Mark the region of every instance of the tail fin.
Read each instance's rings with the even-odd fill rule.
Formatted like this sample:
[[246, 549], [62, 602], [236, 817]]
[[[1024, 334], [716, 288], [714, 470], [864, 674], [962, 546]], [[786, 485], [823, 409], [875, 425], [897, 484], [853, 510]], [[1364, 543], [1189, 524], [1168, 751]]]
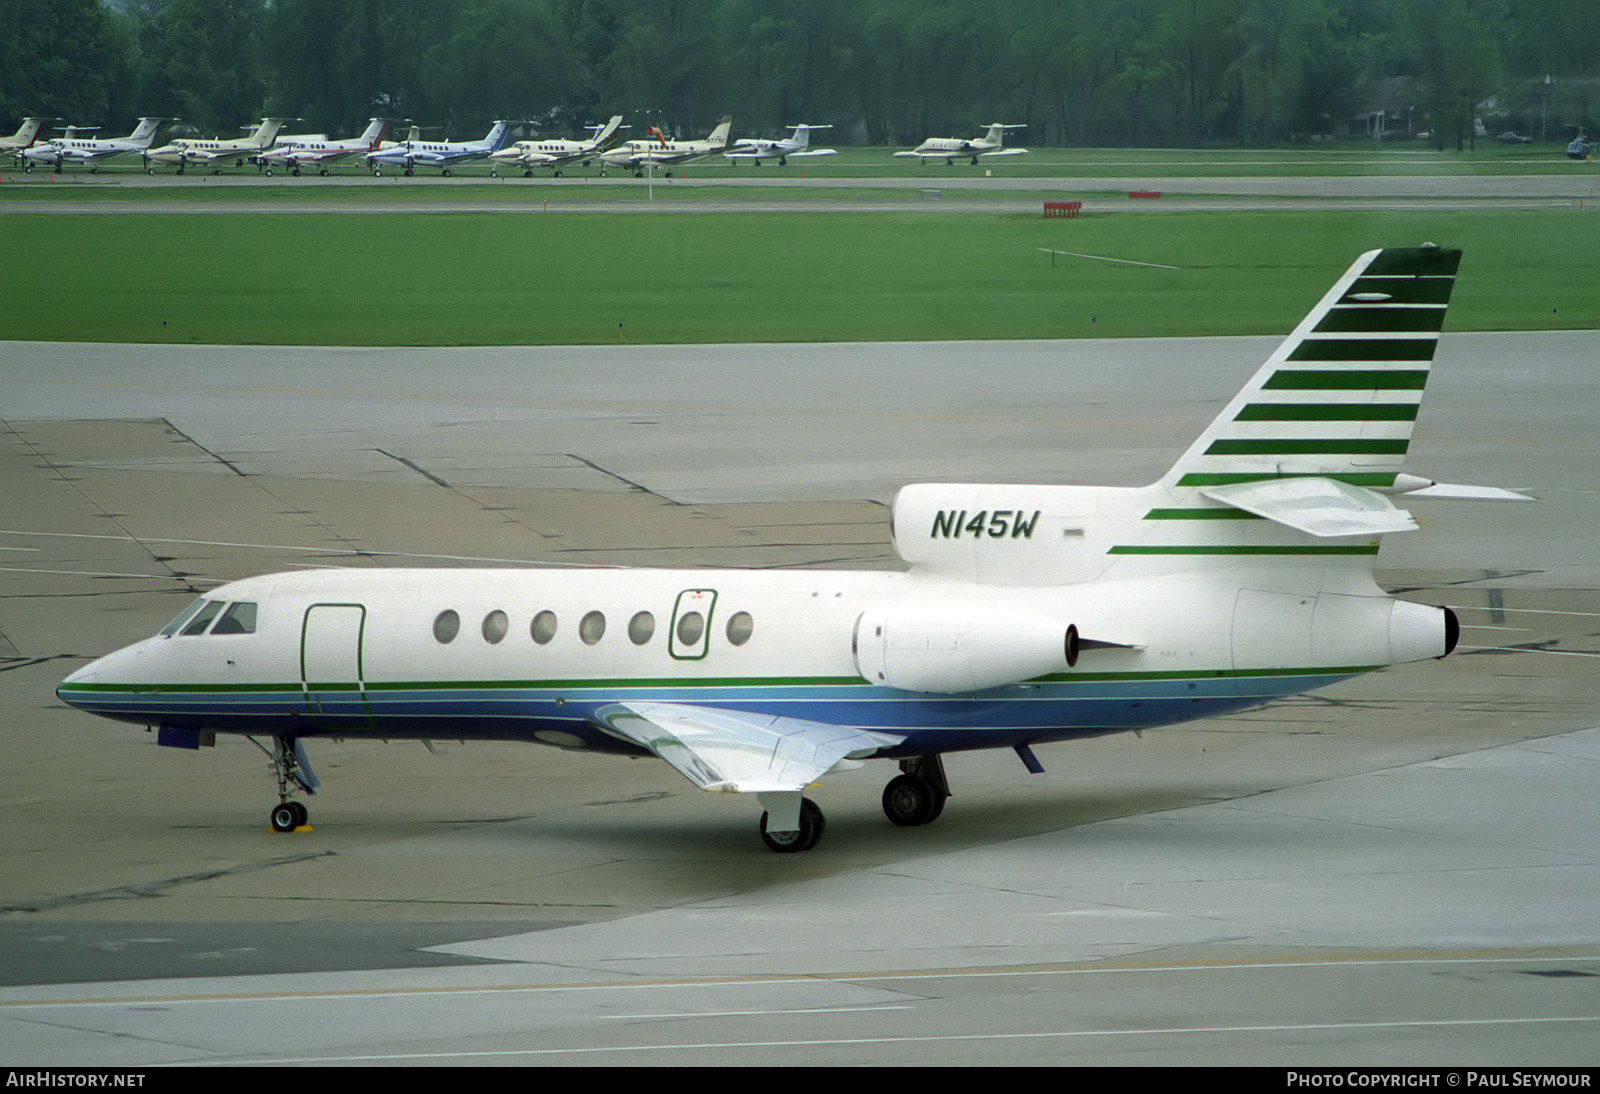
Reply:
[[591, 145], [596, 150], [605, 150], [615, 144], [618, 138], [623, 115], [615, 115], [610, 118], [604, 127], [600, 128], [591, 141]]
[[710, 134], [708, 138], [708, 144], [715, 148], [726, 147], [731, 130], [732, 116], [728, 115], [721, 120], [717, 126]]
[[1360, 487], [1392, 487], [1402, 467], [1462, 253], [1426, 243], [1420, 247], [1383, 249], [1362, 254], [1303, 320], [1251, 380], [1160, 481], [1167, 488], [1208, 487], [1298, 477], [1320, 477]]
[[496, 120], [485, 139], [490, 152], [498, 151], [504, 147], [509, 139], [510, 130], [509, 123], [503, 120]]
[[388, 128], [387, 120], [379, 118], [373, 118], [359, 139], [361, 146], [369, 151], [377, 149]]
[[134, 142], [143, 141], [143, 147], [147, 147], [152, 143], [156, 132], [164, 118], [141, 118], [139, 124], [127, 139]]
[[247, 139], [254, 147], [265, 148], [271, 147], [286, 119], [276, 118], [264, 118], [259, 126]]

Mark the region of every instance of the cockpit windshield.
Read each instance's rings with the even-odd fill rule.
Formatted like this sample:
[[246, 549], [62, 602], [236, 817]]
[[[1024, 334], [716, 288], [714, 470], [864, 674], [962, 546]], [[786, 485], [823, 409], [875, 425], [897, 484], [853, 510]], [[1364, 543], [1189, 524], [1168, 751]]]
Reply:
[[158, 633], [164, 637], [171, 637], [208, 603], [203, 597], [192, 602], [175, 618]]
[[208, 632], [213, 635], [254, 634], [256, 627], [257, 604], [253, 602], [225, 602], [201, 598], [192, 603], [176, 618], [159, 632], [162, 637], [202, 635]]

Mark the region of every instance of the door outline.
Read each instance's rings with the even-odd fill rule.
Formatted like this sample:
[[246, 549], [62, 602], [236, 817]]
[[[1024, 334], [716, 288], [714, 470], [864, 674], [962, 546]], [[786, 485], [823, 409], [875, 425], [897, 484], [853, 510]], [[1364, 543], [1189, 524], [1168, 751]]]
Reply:
[[[364, 678], [364, 647], [366, 608], [363, 604], [346, 602], [330, 602], [311, 604], [304, 613], [300, 646], [300, 674], [303, 698], [307, 715], [320, 727], [332, 729], [371, 729], [373, 724]], [[313, 680], [308, 676], [307, 653], [312, 635], [322, 633], [312, 625], [314, 614], [320, 609], [325, 610], [320, 619], [332, 621], [329, 611], [345, 612], [356, 611], [353, 657], [354, 680]], [[351, 684], [360, 701], [360, 715], [330, 713], [323, 709], [323, 695], [336, 702], [351, 690]], [[333, 649], [335, 656], [343, 660], [347, 647]], [[360, 720], [358, 725], [347, 724], [352, 718]]]
[[[717, 593], [714, 589], [697, 588], [680, 591], [675, 601], [668, 633], [668, 652], [674, 660], [703, 660], [708, 654]], [[680, 641], [678, 630], [680, 619], [689, 612], [699, 612], [703, 615], [704, 627], [696, 643], [686, 644]]]

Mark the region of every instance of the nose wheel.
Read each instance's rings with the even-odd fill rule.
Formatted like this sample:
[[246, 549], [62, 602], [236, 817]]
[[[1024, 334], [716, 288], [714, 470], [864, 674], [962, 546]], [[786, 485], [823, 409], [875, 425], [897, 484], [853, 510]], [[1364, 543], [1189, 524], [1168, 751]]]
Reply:
[[297, 801], [286, 801], [281, 803], [272, 810], [270, 816], [270, 825], [274, 832], [290, 832], [308, 824], [308, 811], [305, 805]]
[[304, 747], [298, 738], [274, 736], [270, 749], [252, 736], [248, 739], [268, 755], [278, 786], [279, 803], [269, 813], [269, 825], [274, 832], [291, 832], [308, 824], [308, 809], [304, 804], [291, 798], [297, 791], [313, 795], [320, 782], [312, 770]]

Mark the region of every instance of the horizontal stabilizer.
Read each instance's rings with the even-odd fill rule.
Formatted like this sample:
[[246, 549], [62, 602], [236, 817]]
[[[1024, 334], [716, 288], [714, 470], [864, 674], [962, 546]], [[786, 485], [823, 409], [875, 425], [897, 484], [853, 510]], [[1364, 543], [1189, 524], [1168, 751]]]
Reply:
[[845, 760], [863, 757], [903, 741], [901, 736], [781, 716], [672, 703], [627, 703], [612, 704], [596, 712], [604, 728], [654, 753], [703, 790], [750, 793], [799, 792]]
[[1373, 535], [1413, 530], [1417, 526], [1412, 516], [1375, 491], [1325, 477], [1313, 476], [1262, 480], [1205, 488], [1200, 491], [1205, 497], [1317, 537]]
[[1536, 500], [1531, 496], [1503, 488], [1443, 483], [1422, 480], [1423, 485], [1411, 486], [1406, 481], [1417, 477], [1406, 475], [1399, 475], [1395, 484], [1397, 493], [1403, 493], [1406, 497], [1438, 500], [1505, 501], [1525, 502]]

